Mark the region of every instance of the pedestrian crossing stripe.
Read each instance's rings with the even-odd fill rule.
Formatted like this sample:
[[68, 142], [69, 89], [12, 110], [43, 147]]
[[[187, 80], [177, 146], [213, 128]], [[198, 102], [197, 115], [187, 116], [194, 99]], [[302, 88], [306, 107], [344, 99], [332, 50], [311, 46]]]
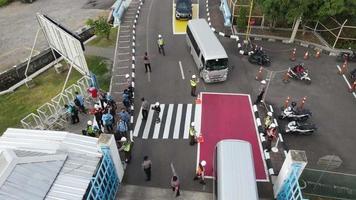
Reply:
[[198, 105], [194, 104], [160, 104], [161, 112], [159, 113], [160, 123], [156, 123], [157, 114], [150, 108], [154, 106], [154, 104], [151, 104], [147, 119], [143, 120], [142, 112], [142, 108], [141, 108], [138, 116], [136, 122], [133, 134], [134, 137], [140, 137], [143, 139], [189, 139], [189, 129], [191, 122], [195, 122], [197, 133], [200, 133], [201, 109], [201, 104]]

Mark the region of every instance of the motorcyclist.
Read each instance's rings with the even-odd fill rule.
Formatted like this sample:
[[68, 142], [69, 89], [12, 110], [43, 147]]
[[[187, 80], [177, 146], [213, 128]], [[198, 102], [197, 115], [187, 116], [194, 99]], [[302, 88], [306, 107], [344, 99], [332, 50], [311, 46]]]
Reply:
[[297, 106], [296, 108], [297, 103], [293, 101], [290, 106], [287, 107], [284, 111], [286, 115], [295, 114], [297, 113]]
[[302, 63], [297, 65], [293, 68], [293, 70], [299, 78], [303, 75], [305, 71], [304, 64]]
[[264, 120], [265, 129], [268, 129], [272, 123], [273, 122], [272, 115], [273, 115], [272, 112], [268, 112], [267, 115]]

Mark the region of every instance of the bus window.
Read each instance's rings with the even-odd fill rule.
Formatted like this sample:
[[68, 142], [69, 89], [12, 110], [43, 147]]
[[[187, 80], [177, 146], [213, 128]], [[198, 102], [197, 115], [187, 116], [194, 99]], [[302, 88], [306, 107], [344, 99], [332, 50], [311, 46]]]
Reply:
[[224, 58], [226, 59], [222, 59], [208, 60], [206, 63], [206, 69], [210, 71], [217, 70], [219, 70], [227, 68], [228, 63], [228, 59]]

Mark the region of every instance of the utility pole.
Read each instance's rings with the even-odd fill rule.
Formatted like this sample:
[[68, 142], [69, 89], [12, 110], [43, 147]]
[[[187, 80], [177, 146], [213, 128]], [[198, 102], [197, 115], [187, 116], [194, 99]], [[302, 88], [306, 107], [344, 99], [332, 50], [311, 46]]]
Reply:
[[253, 3], [254, 0], [251, 0], [250, 3], [250, 8], [248, 20], [248, 26], [246, 32], [246, 40], [250, 39], [249, 38], [249, 35], [251, 31], [251, 27], [250, 22], [252, 13]]

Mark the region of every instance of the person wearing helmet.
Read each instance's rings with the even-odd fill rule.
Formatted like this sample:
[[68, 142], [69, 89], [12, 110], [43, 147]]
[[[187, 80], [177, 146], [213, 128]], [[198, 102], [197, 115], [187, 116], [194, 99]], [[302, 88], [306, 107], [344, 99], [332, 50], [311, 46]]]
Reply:
[[266, 118], [265, 116], [264, 122], [265, 130], [267, 130], [269, 128], [273, 121], [272, 114], [273, 116], [272, 112], [268, 112]]
[[199, 82], [196, 76], [197, 75], [192, 75], [192, 77], [190, 81], [191, 89], [191, 96], [195, 97], [196, 95], [196, 91], [197, 83]]
[[257, 96], [257, 100], [256, 98], [255, 104], [258, 104], [263, 101], [263, 97], [266, 89], [266, 84], [267, 84], [266, 80], [263, 80], [259, 83], [261, 83], [259, 90], [259, 95]]
[[87, 126], [86, 130], [82, 130], [82, 134], [85, 135], [91, 136], [92, 137], [96, 137], [96, 133], [98, 132], [96, 127], [93, 126], [93, 122], [90, 120], [88, 121], [87, 122]]
[[158, 50], [161, 55], [162, 52], [163, 56], [165, 56], [164, 45], [165, 45], [164, 41], [162, 37], [163, 36], [159, 34], [158, 37], [157, 43], [158, 47]]
[[205, 170], [206, 162], [207, 161], [203, 160], [199, 163], [196, 173], [196, 175], [193, 180], [197, 180], [200, 179], [200, 183], [204, 185], [206, 184], [205, 181]]
[[119, 151], [124, 151], [125, 161], [127, 163], [129, 163], [131, 159], [131, 151], [132, 145], [130, 140], [125, 137], [122, 137], [120, 140], [120, 141], [122, 144], [120, 148], [119, 147]]
[[159, 115], [161, 111], [160, 104], [161, 103], [157, 102], [154, 104], [156, 105], [151, 108], [155, 111], [156, 117], [156, 123], [160, 123], [160, 119]]
[[191, 122], [191, 125], [189, 129], [189, 133], [190, 145], [192, 145], [196, 144], [197, 140], [196, 139], [197, 135], [196, 137], [197, 132], [195, 128], [195, 122]]

